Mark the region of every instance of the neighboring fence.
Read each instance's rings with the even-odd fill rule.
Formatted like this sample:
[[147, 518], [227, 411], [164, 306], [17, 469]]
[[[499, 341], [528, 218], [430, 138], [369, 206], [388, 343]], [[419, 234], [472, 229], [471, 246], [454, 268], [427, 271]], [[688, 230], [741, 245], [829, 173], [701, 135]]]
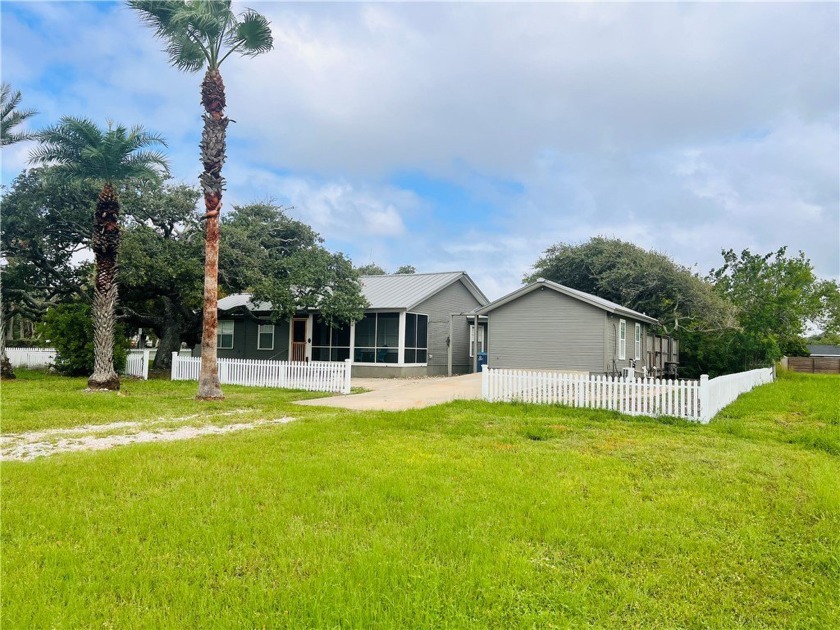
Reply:
[[773, 380], [773, 369], [769, 368], [719, 377], [711, 380], [704, 374], [699, 381], [676, 381], [656, 379], [627, 379], [609, 376], [485, 368], [482, 378], [482, 395], [486, 401], [517, 401], [541, 404], [561, 404], [577, 407], [612, 410], [631, 415], [674, 416], [707, 423], [719, 411], [743, 393], [756, 386]]
[[[223, 384], [233, 384], [250, 386], [273, 387], [348, 394], [350, 390], [351, 360], [340, 362], [297, 362], [260, 360], [218, 359], [219, 380]], [[200, 357], [182, 357], [173, 352], [171, 380], [198, 380], [200, 368]]]
[[126, 359], [126, 363], [124, 373], [129, 376], [132, 376], [146, 380], [148, 379], [150, 356], [150, 349], [138, 349], [136, 350], [129, 350]]
[[53, 348], [18, 348], [6, 347], [6, 353], [12, 367], [40, 368], [49, 367], [55, 360], [57, 351]]
[[836, 374], [840, 373], [840, 357], [787, 357], [787, 369], [795, 372], [823, 374]]

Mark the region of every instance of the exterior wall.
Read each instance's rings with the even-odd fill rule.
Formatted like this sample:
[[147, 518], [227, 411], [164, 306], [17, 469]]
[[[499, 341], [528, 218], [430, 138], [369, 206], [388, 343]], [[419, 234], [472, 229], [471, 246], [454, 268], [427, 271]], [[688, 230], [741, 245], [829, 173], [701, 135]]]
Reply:
[[[446, 375], [448, 368], [448, 350], [446, 339], [449, 335], [450, 314], [472, 311], [481, 305], [459, 279], [410, 311], [429, 315], [427, 375]], [[472, 372], [472, 361], [469, 356], [469, 324], [466, 317], [456, 317], [453, 322], [452, 349], [452, 359], [453, 375]]]
[[[636, 370], [640, 372], [642, 367], [646, 366], [648, 360], [649, 338], [649, 324], [631, 318], [610, 313], [605, 313], [604, 336], [605, 340], [604, 349], [604, 366], [602, 371], [608, 373], [619, 372], [626, 367], [631, 367], [631, 363], [635, 358], [635, 324], [639, 323], [641, 327], [641, 348], [639, 361], [635, 361]], [[619, 322], [622, 318], [627, 325], [626, 354], [624, 360], [619, 359], [618, 332]]]
[[353, 364], [351, 367], [351, 377], [358, 378], [399, 378], [422, 377], [427, 375], [427, 368], [422, 366], [414, 366], [378, 365], [374, 366]]
[[[255, 360], [288, 360], [289, 354], [289, 322], [280, 322], [275, 325], [274, 350], [257, 350], [258, 326], [260, 322], [250, 318], [225, 316], [221, 312], [219, 320], [234, 320], [234, 341], [232, 349], [217, 349], [218, 358], [229, 358]], [[200, 345], [193, 351], [193, 356], [200, 356]]]
[[490, 367], [503, 368], [569, 370], [601, 373], [605, 371], [605, 311], [550, 289], [533, 291], [494, 310], [489, 313], [488, 363]]

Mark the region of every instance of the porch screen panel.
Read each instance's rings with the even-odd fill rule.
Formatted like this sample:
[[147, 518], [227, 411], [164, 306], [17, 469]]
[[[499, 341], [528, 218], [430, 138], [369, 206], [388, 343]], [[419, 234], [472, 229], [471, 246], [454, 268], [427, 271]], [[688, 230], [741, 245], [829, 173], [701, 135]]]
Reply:
[[356, 323], [356, 332], [354, 361], [360, 363], [398, 363], [399, 333], [399, 313], [375, 313], [365, 315], [362, 320]]
[[406, 318], [405, 348], [404, 363], [425, 363], [427, 359], [427, 338], [428, 316], [419, 314], [407, 313]]
[[312, 361], [342, 361], [350, 357], [350, 326], [343, 326], [339, 328], [334, 328], [316, 318], [313, 323], [312, 344]]

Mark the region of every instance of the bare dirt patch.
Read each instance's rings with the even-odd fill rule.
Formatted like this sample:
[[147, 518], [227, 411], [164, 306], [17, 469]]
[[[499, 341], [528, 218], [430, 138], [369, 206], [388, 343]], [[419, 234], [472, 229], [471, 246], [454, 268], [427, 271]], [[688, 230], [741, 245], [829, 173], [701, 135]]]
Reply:
[[[295, 418], [289, 417], [223, 425], [206, 424], [197, 426], [191, 425], [153, 430], [149, 430], [149, 425], [191, 420], [200, 416], [190, 416], [181, 418], [172, 418], [141, 422], [118, 422], [102, 425], [87, 425], [79, 427], [55, 429], [0, 436], [0, 460], [30, 461], [37, 458], [67, 452], [102, 450], [129, 444], [155, 442], [166, 442], [191, 439], [208, 435], [216, 435], [252, 429], [259, 427], [292, 422]], [[232, 415], [239, 412], [229, 412], [221, 415]], [[113, 431], [129, 431], [115, 434]]]

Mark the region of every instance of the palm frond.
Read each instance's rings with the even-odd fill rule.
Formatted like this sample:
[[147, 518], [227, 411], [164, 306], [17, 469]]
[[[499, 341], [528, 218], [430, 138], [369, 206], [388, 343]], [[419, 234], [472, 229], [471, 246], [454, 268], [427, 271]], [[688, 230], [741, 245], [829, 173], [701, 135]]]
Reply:
[[209, 62], [209, 57], [205, 47], [184, 33], [179, 33], [169, 38], [166, 50], [171, 64], [180, 70], [190, 72], [195, 72], [201, 69], [205, 64]]
[[22, 97], [20, 91], [13, 91], [10, 84], [3, 82], [0, 86], [0, 146], [5, 146], [35, 137], [31, 132], [12, 132], [13, 129], [38, 112], [34, 110], [23, 110], [17, 109]]
[[255, 56], [270, 51], [273, 47], [273, 39], [269, 21], [263, 16], [251, 10], [247, 10], [240, 17], [235, 33], [236, 42], [242, 44], [239, 50], [240, 54], [247, 56]]
[[107, 130], [103, 131], [90, 120], [63, 116], [59, 123], [36, 134], [41, 143], [30, 154], [30, 162], [37, 164], [53, 164], [66, 174], [82, 179], [90, 179], [114, 183], [138, 177], [146, 178], [154, 176], [160, 171], [168, 172], [167, 160], [161, 152], [142, 150], [148, 147], [159, 145], [166, 146], [165, 140], [158, 134], [145, 131], [142, 126], [127, 127], [109, 121]]

